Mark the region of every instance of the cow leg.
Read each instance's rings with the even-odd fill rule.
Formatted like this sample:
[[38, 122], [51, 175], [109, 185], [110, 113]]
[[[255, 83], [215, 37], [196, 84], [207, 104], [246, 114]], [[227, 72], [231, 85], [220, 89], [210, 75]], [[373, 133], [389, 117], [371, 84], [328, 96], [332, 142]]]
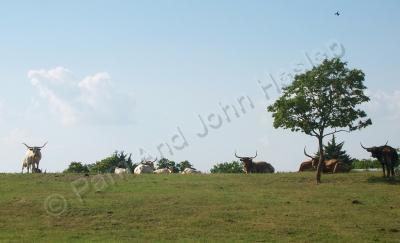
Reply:
[[382, 164], [383, 177], [386, 177], [386, 173], [385, 168], [386, 170], [385, 165], [386, 164]]
[[394, 170], [394, 166], [392, 163], [390, 166], [390, 171], [391, 177], [394, 177], [395, 175]]
[[390, 164], [386, 164], [386, 171], [387, 177], [391, 177], [392, 175], [392, 165]]
[[335, 167], [334, 165], [333, 173], [336, 173], [337, 169], [339, 163], [336, 163]]

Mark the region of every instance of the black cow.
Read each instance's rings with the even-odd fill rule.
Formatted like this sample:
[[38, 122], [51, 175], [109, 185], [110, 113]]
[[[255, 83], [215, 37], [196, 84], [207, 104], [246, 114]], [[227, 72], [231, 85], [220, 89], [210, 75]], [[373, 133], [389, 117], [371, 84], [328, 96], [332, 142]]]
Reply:
[[361, 145], [364, 149], [371, 153], [371, 156], [375, 158], [381, 163], [383, 171], [383, 176], [386, 177], [396, 176], [395, 175], [394, 169], [398, 163], [399, 159], [397, 151], [392, 147], [387, 145], [387, 142], [385, 145], [381, 146], [376, 146], [368, 148], [363, 146], [361, 143]]

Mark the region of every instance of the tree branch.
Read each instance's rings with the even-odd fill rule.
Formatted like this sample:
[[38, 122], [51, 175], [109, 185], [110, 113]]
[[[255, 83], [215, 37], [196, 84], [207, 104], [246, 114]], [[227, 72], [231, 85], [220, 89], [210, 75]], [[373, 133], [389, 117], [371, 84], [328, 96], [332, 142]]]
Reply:
[[339, 132], [345, 132], [350, 133], [350, 130], [343, 130], [345, 129], [338, 130], [334, 129], [336, 130], [327, 134], [323, 135], [323, 137], [329, 136], [335, 134]]

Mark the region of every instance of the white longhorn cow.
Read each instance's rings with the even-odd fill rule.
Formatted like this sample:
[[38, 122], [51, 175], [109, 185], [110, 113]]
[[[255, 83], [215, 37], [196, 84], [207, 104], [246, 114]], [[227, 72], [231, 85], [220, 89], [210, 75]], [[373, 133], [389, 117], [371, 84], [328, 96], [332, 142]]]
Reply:
[[134, 170], [134, 174], [140, 174], [153, 173], [154, 171], [154, 163], [157, 159], [157, 158], [153, 161], [147, 161], [143, 160]]
[[154, 173], [157, 174], [171, 174], [172, 172], [172, 170], [168, 168], [162, 168], [155, 170]]
[[120, 175], [121, 174], [125, 174], [129, 173], [129, 170], [125, 168], [117, 168], [119, 167], [115, 168], [114, 173]]
[[29, 146], [24, 143], [22, 144], [25, 145], [28, 150], [27, 151], [25, 157], [23, 161], [22, 168], [22, 174], [25, 167], [26, 169], [27, 167], [27, 172], [29, 173], [30, 168], [32, 173], [39, 171], [39, 163], [42, 157], [41, 150], [43, 148], [46, 146], [47, 142], [42, 146], [40, 147], [33, 147]]
[[201, 172], [193, 168], [185, 168], [183, 172], [181, 173], [184, 174], [201, 174]]

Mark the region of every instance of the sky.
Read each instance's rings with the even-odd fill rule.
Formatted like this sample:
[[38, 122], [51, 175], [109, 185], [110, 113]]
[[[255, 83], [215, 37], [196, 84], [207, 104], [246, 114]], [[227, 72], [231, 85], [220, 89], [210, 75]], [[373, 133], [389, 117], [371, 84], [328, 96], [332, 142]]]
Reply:
[[[290, 83], [294, 75], [312, 68], [324, 58], [340, 57], [352, 68], [362, 69], [366, 75], [365, 81], [371, 101], [363, 106], [373, 123], [370, 127], [348, 134], [338, 134], [337, 139], [345, 142], [344, 148], [354, 158], [369, 158], [369, 154], [360, 147], [360, 142], [367, 146], [388, 144], [400, 148], [400, 91], [398, 74], [400, 66], [400, 1], [394, 1], [207, 1], [190, 0], [140, 1], [10, 1], [3, 3], [0, 9], [0, 132], [0, 172], [20, 172], [25, 150], [22, 141], [32, 146], [48, 145], [42, 150], [43, 156], [40, 167], [50, 172], [62, 171], [73, 161], [92, 163], [112, 154], [116, 149], [131, 153], [136, 163], [144, 156], [163, 157], [179, 162], [188, 159], [198, 170], [207, 171], [216, 163], [235, 160], [234, 153], [251, 156], [258, 152], [258, 160], [268, 161], [279, 171], [296, 171], [301, 161], [307, 160], [302, 151], [305, 145], [310, 153], [317, 151], [317, 141], [312, 137], [286, 130], [273, 128], [271, 115], [266, 109], [280, 94], [281, 87]], [[333, 15], [340, 10], [341, 16]]]

